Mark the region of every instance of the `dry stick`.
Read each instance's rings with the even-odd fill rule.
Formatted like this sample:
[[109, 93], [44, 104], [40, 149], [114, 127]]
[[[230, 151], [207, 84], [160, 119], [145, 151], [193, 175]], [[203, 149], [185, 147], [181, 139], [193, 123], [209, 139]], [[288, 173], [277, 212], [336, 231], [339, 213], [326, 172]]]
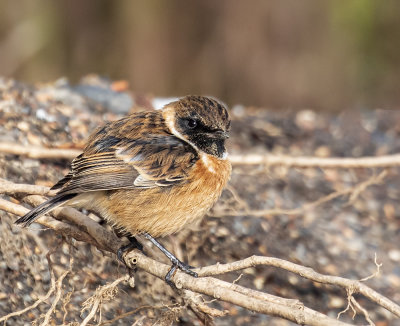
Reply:
[[[317, 282], [340, 286], [344, 288], [352, 288], [355, 292], [359, 292], [385, 308], [400, 317], [400, 307], [396, 304], [359, 281], [355, 281], [335, 276], [329, 276], [317, 273], [311, 269], [306, 267], [275, 258], [267, 257], [257, 257], [256, 262], [264, 265], [269, 264], [278, 267], [283, 268], [304, 277]], [[249, 263], [248, 267], [254, 266], [253, 257], [250, 257], [245, 260], [223, 265], [217, 265], [203, 268], [199, 270], [200, 275], [212, 275], [205, 273], [210, 273], [214, 271], [214, 275], [221, 274], [221, 268], [227, 268], [226, 272], [231, 271], [229, 268], [234, 268], [233, 270], [242, 269], [237, 266], [245, 266]], [[97, 238], [95, 234], [103, 236], [104, 228], [95, 223], [91, 229], [91, 235]], [[116, 238], [110, 245], [113, 253], [116, 253], [122, 243]], [[277, 301], [287, 305], [288, 302], [295, 303], [297, 301], [275, 297]], [[82, 214], [78, 216], [83, 219], [79, 224], [87, 224], [89, 219], [84, 215]], [[139, 267], [149, 272], [149, 269], [140, 264]], [[163, 273], [156, 275], [163, 278], [167, 271]], [[265, 299], [265, 293], [254, 291], [259, 293]], [[190, 277], [191, 282], [197, 281]], [[189, 287], [186, 289], [193, 290], [193, 288]], [[227, 283], [230, 288], [232, 284]], [[153, 261], [157, 267], [157, 262]], [[187, 275], [183, 273], [179, 273], [177, 274]], [[140, 259], [146, 256], [142, 255]], [[115, 237], [113, 234], [111, 238]]]
[[218, 264], [205, 267], [202, 268], [197, 271], [199, 276], [211, 276], [239, 270], [260, 265], [272, 266], [286, 270], [313, 281], [326, 284], [339, 286], [352, 291], [352, 293], [360, 293], [388, 310], [400, 318], [400, 306], [390, 300], [367, 286], [363, 283], [357, 280], [352, 280], [340, 277], [320, 274], [315, 271], [311, 268], [286, 261], [278, 258], [259, 256], [252, 256], [242, 260], [226, 264]]
[[280, 166], [304, 168], [314, 167], [327, 168], [364, 168], [387, 167], [393, 167], [400, 166], [400, 154], [389, 155], [373, 157], [347, 158], [343, 158], [333, 157], [329, 158], [307, 157], [294, 157], [283, 155], [277, 155], [269, 154], [265, 155], [251, 154], [245, 155], [232, 155], [229, 157], [232, 164], [239, 165], [259, 165], [261, 164], [269, 166]]
[[56, 307], [56, 306], [61, 298], [62, 294], [62, 284], [64, 279], [67, 275], [69, 272], [70, 271], [65, 271], [56, 282], [56, 295], [49, 310], [47, 312], [43, 321], [40, 326], [44, 326], [49, 325], [51, 315], [54, 311]]
[[[334, 199], [343, 196], [347, 195], [351, 195], [350, 201], [354, 201], [360, 193], [368, 187], [372, 185], [380, 184], [384, 179], [387, 175], [387, 171], [385, 170], [378, 175], [374, 175], [368, 179], [352, 187], [337, 191], [331, 193], [312, 202], [306, 203], [301, 207], [290, 209], [286, 209], [276, 208], [261, 210], [256, 210], [246, 209], [242, 211], [232, 212], [223, 212], [219, 213], [217, 212], [209, 215], [216, 217], [223, 217], [236, 216], [239, 214], [249, 215], [257, 217], [269, 217], [279, 215], [299, 215], [311, 209], [321, 205]], [[237, 195], [239, 194], [234, 194], [235, 199], [239, 201], [240, 204], [243, 200]]]
[[[20, 184], [14, 183], [4, 179], [0, 178], [0, 193], [5, 194], [9, 194], [11, 195], [19, 193], [23, 194], [38, 195], [52, 195], [52, 192], [49, 187], [37, 185], [24, 184]], [[56, 192], [55, 190], [54, 193]]]
[[[352, 287], [354, 292], [358, 291], [384, 307], [398, 316], [400, 316], [400, 307], [389, 300], [363, 284], [357, 284], [358, 281], [354, 281], [332, 276], [325, 276], [303, 266], [298, 265], [268, 257], [260, 257], [257, 259], [262, 259], [262, 264], [269, 264], [273, 265], [273, 262], [279, 261], [278, 267], [288, 270], [315, 281], [334, 285], [338, 285], [347, 288]], [[65, 208], [55, 214], [62, 214], [70, 220], [77, 224], [82, 231], [78, 236], [78, 240], [82, 239], [82, 234], [89, 233], [85, 236], [96, 239], [95, 243], [99, 248], [115, 253], [123, 243], [114, 235], [86, 216], [71, 208]], [[235, 294], [242, 294], [246, 293], [255, 299], [262, 298], [281, 306], [287, 304], [287, 299], [276, 297], [275, 301], [265, 297], [266, 294], [258, 291], [249, 292], [249, 289], [237, 286], [214, 279], [212, 279], [215, 284], [219, 284], [222, 288], [236, 289]], [[218, 274], [232, 270], [235, 270], [252, 266], [254, 257], [251, 257], [243, 261], [235, 262], [230, 264], [214, 266], [214, 273], [212, 266], [200, 269], [200, 275], [211, 275], [210, 273]], [[8, 201], [0, 199], [0, 208], [18, 215], [24, 215], [28, 210], [22, 206], [14, 204]], [[47, 226], [59, 231], [61, 225], [62, 229], [74, 227], [71, 225], [50, 219], [52, 218], [46, 219], [43, 217], [37, 221], [43, 223]], [[44, 199], [39, 196], [28, 196], [37, 203], [41, 203]], [[298, 270], [292, 266], [302, 267], [303, 269]], [[139, 266], [149, 272], [146, 266]], [[197, 282], [197, 280], [190, 278], [191, 282]], [[141, 255], [140, 259], [149, 259]], [[195, 289], [189, 286], [188, 289], [193, 291]], [[235, 304], [236, 301], [226, 300]], [[176, 275], [182, 275], [179, 271]], [[161, 272], [163, 278], [165, 274]], [[153, 261], [156, 265], [159, 263]], [[200, 291], [200, 293], [208, 293]], [[302, 305], [297, 306], [302, 308]], [[266, 303], [261, 301], [265, 305]]]
[[41, 159], [66, 159], [71, 160], [83, 152], [81, 150], [69, 149], [65, 149], [45, 148], [33, 146], [26, 146], [18, 144], [8, 143], [4, 143], [0, 142], [0, 152], [8, 154], [18, 155], [22, 155], [30, 158]]
[[128, 280], [129, 274], [120, 278], [109, 284], [97, 288], [95, 294], [89, 298], [83, 303], [83, 307], [81, 313], [86, 310], [87, 310], [91, 307], [89, 314], [86, 317], [80, 325], [80, 326], [84, 326], [88, 325], [89, 321], [94, 318], [96, 314], [101, 308], [103, 301], [108, 301], [114, 297], [117, 289], [117, 285], [122, 282]]
[[[110, 251], [110, 244], [111, 246], [115, 245], [115, 242], [120, 242], [118, 238], [113, 234], [109, 232], [104, 228], [98, 228], [99, 224], [87, 216], [76, 210], [70, 207], [66, 207], [62, 208], [56, 208], [50, 213], [58, 217], [63, 217], [74, 224], [70, 226], [76, 225], [75, 224], [79, 226], [79, 231], [84, 235], [89, 236], [90, 240], [86, 241], [94, 245], [100, 249]], [[36, 206], [44, 202], [46, 200], [42, 197], [37, 195], [33, 195], [24, 198], [24, 202], [25, 201]], [[42, 216], [37, 222], [41, 224], [41, 220]], [[84, 225], [82, 225], [82, 221], [85, 221]]]
[[[314, 281], [328, 284], [337, 285], [347, 288], [352, 288], [357, 292], [361, 293], [372, 300], [376, 302], [395, 314], [400, 317], [400, 307], [378, 293], [367, 287], [363, 284], [359, 282], [331, 276], [324, 276], [313, 271], [314, 275], [306, 274], [300, 274], [306, 270], [311, 270], [304, 267], [302, 271], [295, 269], [290, 269], [287, 264], [284, 268]], [[112, 234], [107, 231], [85, 215], [69, 207], [62, 209], [56, 209], [55, 212], [62, 215], [72, 222], [82, 226], [83, 220], [85, 225], [84, 229], [92, 238], [101, 240], [94, 241], [86, 241], [98, 246], [100, 241], [100, 248], [109, 250], [116, 252], [111, 248], [115, 248], [120, 245], [120, 241]], [[5, 200], [0, 199], [0, 208], [4, 209], [19, 215], [24, 214], [29, 210]], [[39, 222], [51, 228], [54, 228], [59, 231], [62, 225], [63, 230], [73, 227], [62, 222], [56, 221], [42, 216]], [[382, 173], [360, 184], [356, 187], [364, 187], [375, 182], [380, 182], [385, 176], [385, 170]], [[260, 264], [274, 266], [283, 268], [281, 264], [276, 263], [276, 258], [264, 257], [256, 257], [263, 260]], [[245, 260], [226, 265], [227, 266], [245, 266], [255, 257], [250, 257]], [[30, 201], [37, 205], [45, 200], [39, 196], [29, 196]], [[200, 270], [200, 275], [212, 275], [207, 268], [211, 267], [206, 267]], [[268, 295], [261, 292], [264, 300], [274, 300]], [[221, 273], [221, 266], [225, 265], [216, 265], [217, 269], [215, 273]], [[324, 282], [319, 278], [311, 277], [315, 275], [326, 277]], [[254, 265], [250, 265], [246, 267], [230, 267], [236, 270], [249, 267]], [[302, 266], [286, 262], [292, 266], [302, 267]], [[82, 233], [79, 237], [71, 235], [78, 239], [82, 239]], [[338, 279], [344, 282], [338, 284]], [[23, 185], [20, 185], [16, 188], [22, 188]], [[247, 294], [251, 293], [248, 291], [242, 294]], [[290, 304], [290, 302], [284, 302], [284, 304]], [[277, 265], [273, 265], [273, 260]], [[231, 270], [222, 271], [224, 273]], [[40, 186], [31, 186], [40, 188]], [[71, 234], [71, 230], [67, 233]]]
[[[98, 243], [90, 235], [86, 233], [81, 231], [77, 226], [68, 224], [54, 219], [46, 215], [44, 215], [37, 220], [37, 222], [46, 227], [54, 230], [61, 234], [69, 236], [75, 238], [76, 240], [85, 242], [96, 245]], [[0, 209], [14, 214], [20, 216], [22, 216], [29, 212], [29, 209], [17, 204], [11, 203], [10, 201], [0, 198]]]
[[[229, 288], [233, 284], [209, 277], [194, 278], [182, 272], [178, 271], [174, 277], [174, 284], [179, 288], [189, 289], [195, 292], [202, 293], [217, 299], [235, 304], [250, 310], [270, 315], [284, 318], [299, 324], [312, 325], [350, 325], [339, 321], [306, 307], [301, 309], [297, 309], [280, 304], [259, 300], [255, 298], [244, 295]], [[125, 258], [128, 264], [135, 265], [160, 278], [164, 278], [170, 267], [170, 266], [158, 262], [140, 253], [135, 250], [127, 254]]]
[[[400, 166], [400, 154], [389, 155], [374, 157], [346, 158], [339, 158], [335, 157], [329, 158], [305, 157], [294, 157], [283, 155], [263, 154], [250, 154], [240, 155], [236, 154], [229, 157], [233, 165], [258, 165], [262, 164], [270, 166], [280, 166], [306, 168], [309, 167], [332, 168], [363, 168], [386, 167], [391, 167]], [[44, 159], [67, 159], [72, 160], [82, 152], [81, 150], [69, 149], [62, 149], [46, 148], [31, 146], [24, 146], [19, 144], [5, 143], [0, 143], [0, 152], [8, 154], [28, 156], [29, 158]]]
[[[83, 234], [80, 229], [79, 229], [72, 225], [67, 225], [64, 223], [53, 219], [46, 215], [39, 218], [37, 222], [45, 226], [61, 231], [64, 226], [65, 234], [73, 237], [78, 240], [90, 243], [96, 246], [109, 251], [109, 245], [114, 243], [115, 241], [119, 241], [117, 237], [104, 229], [103, 234], [99, 235], [100, 229], [96, 228], [99, 224], [78, 211], [69, 207], [64, 208], [56, 208], [51, 212], [56, 216], [65, 217], [71, 222], [80, 225], [81, 220], [87, 220]], [[37, 195], [50, 192], [50, 188], [41, 186], [25, 184], [16, 184], [0, 178], [0, 193], [13, 194], [11, 190], [15, 193], [29, 193], [34, 194], [23, 199], [30, 204], [36, 206], [44, 202], [45, 198]], [[0, 198], [0, 209], [11, 212], [17, 215], [22, 216], [26, 214], [29, 210], [19, 205], [14, 204], [6, 200]], [[93, 233], [97, 238], [91, 237]], [[23, 190], [25, 186], [27, 190]], [[53, 227], [49, 225], [53, 223]]]
[[[55, 285], [56, 291], [55, 296], [52, 301], [51, 307], [50, 308], [46, 313], [43, 322], [39, 325], [41, 326], [45, 326], [49, 325], [52, 313], [55, 311], [57, 305], [61, 298], [62, 294], [62, 287], [64, 278], [70, 273], [72, 272], [73, 265], [73, 261], [74, 261], [73, 257], [71, 254], [72, 246], [70, 242], [69, 246], [70, 260], [70, 265], [68, 270], [63, 272], [62, 274], [56, 282]], [[61, 241], [59, 246], [58, 245], [51, 250], [46, 254], [46, 256], [51, 273], [54, 274], [54, 266], [52, 261], [51, 260], [51, 256], [54, 252], [58, 250], [60, 245], [61, 245]]]
[[[205, 294], [224, 301], [229, 302], [254, 311], [284, 318], [300, 324], [315, 325], [323, 325], [344, 326], [349, 324], [338, 321], [311, 309], [300, 305], [301, 309], [295, 307], [277, 303], [276, 302], [285, 302], [285, 299], [276, 297], [275, 302], [261, 300], [255, 297], [250, 297], [230, 288], [231, 286], [238, 287], [238, 285], [234, 285], [211, 277], [199, 278], [195, 279], [187, 274], [178, 271], [174, 277], [177, 287], [185, 288], [194, 292]], [[146, 256], [139, 252], [133, 251], [128, 254], [130, 258], [126, 263], [137, 263], [137, 266], [150, 273], [160, 278], [164, 278], [170, 266], [158, 262]], [[82, 230], [86, 230], [90, 231], [90, 235], [100, 243], [104, 233], [109, 233], [109, 239], [115, 237], [112, 233], [107, 231], [99, 224], [91, 225], [93, 221], [83, 214], [78, 214], [73, 217]], [[26, 209], [16, 204], [8, 205], [4, 205], [3, 201], [8, 202], [5, 200], [0, 200], [0, 208], [7, 210], [14, 213], [19, 211], [20, 215], [24, 214]], [[122, 245], [124, 243], [117, 238], [112, 240], [105, 250], [109, 251], [115, 254]], [[22, 208], [22, 210], [17, 210], [15, 206]], [[57, 223], [54, 226], [57, 231]], [[62, 213], [69, 217], [67, 213]], [[41, 218], [37, 221], [41, 223]], [[99, 246], [100, 250], [104, 248]], [[259, 292], [261, 297], [263, 293]]]
[[[364, 181], [352, 187], [337, 191], [320, 198], [313, 202], [307, 203], [300, 207], [292, 209], [283, 209], [277, 208], [261, 210], [255, 210], [245, 209], [244, 211], [231, 213], [227, 212], [215, 213], [211, 215], [217, 217], [222, 217], [235, 216], [239, 214], [244, 214], [259, 217], [281, 215], [299, 215], [309, 210], [339, 197], [350, 194], [355, 194], [359, 195], [360, 192], [364, 190], [369, 186], [381, 183], [387, 175], [387, 171], [383, 170], [379, 175], [375, 175]], [[11, 194], [22, 193], [38, 195], [52, 194], [50, 188], [42, 186], [25, 184], [16, 184], [0, 178], [0, 193]], [[237, 201], [244, 202], [233, 189], [230, 190]], [[352, 195], [351, 201], [355, 199], [355, 195]], [[76, 213], [70, 212], [70, 216]], [[38, 205], [37, 201], [35, 205]]]
[[208, 305], [201, 300], [201, 296], [189, 290], [184, 290], [179, 293], [182, 297], [184, 301], [189, 306], [192, 311], [203, 324], [207, 326], [214, 326], [213, 317], [221, 317], [226, 315], [230, 312], [226, 310], [222, 311], [217, 309], [209, 307]]
[[150, 305], [146, 305], [135, 309], [119, 315], [113, 319], [104, 321], [98, 324], [98, 326], [103, 326], [111, 324], [113, 324], [117, 321], [121, 319], [134, 314], [142, 310], [147, 309], [157, 310], [160, 309], [165, 308], [165, 305], [155, 306]]
[[368, 321], [369, 325], [370, 326], [375, 326], [375, 324], [370, 318], [368, 311], [364, 308], [357, 302], [353, 296], [352, 295], [350, 299], [352, 303], [352, 304], [360, 310], [363, 314], [366, 320]]

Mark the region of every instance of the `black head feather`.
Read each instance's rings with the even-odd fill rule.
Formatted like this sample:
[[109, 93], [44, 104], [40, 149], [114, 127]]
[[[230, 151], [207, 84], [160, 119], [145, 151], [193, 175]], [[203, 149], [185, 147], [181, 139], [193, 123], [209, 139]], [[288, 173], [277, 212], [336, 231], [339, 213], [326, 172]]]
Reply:
[[200, 96], [187, 96], [172, 104], [175, 109], [175, 127], [179, 133], [193, 145], [206, 153], [216, 156], [220, 158], [224, 156], [225, 150], [225, 140], [227, 139], [230, 126], [230, 121], [227, 109], [223, 104], [212, 98]]

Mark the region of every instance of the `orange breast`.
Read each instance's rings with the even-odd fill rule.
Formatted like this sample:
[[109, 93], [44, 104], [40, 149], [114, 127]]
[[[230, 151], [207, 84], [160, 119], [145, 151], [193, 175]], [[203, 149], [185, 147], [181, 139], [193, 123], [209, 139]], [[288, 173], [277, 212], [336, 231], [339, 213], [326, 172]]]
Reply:
[[231, 163], [227, 160], [223, 160], [204, 154], [191, 169], [186, 182], [170, 187], [161, 187], [146, 189], [118, 190], [98, 197], [93, 205], [102, 208], [97, 211], [112, 224], [134, 234], [146, 232], [155, 237], [164, 236], [178, 231], [189, 224], [204, 216], [217, 200], [229, 179], [231, 171]]

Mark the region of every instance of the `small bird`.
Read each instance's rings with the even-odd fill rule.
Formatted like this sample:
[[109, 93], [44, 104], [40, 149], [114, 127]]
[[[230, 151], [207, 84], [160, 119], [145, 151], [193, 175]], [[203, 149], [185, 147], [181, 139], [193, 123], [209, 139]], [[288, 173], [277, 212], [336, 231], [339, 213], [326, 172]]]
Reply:
[[165, 106], [162, 110], [138, 112], [116, 121], [107, 123], [92, 133], [83, 152], [72, 161], [70, 172], [50, 189], [58, 191], [56, 195], [17, 220], [17, 224], [28, 226], [42, 215], [62, 205], [88, 209], [97, 213], [117, 229], [129, 235], [130, 244], [121, 248], [118, 254], [120, 260], [124, 251], [130, 248], [142, 248], [141, 244], [135, 239], [134, 235], [143, 235], [161, 250], [172, 262], [172, 266], [165, 278], [168, 284], [177, 267], [193, 276], [197, 277], [191, 266], [180, 261], [154, 238], [172, 234], [203, 217], [218, 199], [230, 177], [231, 165], [228, 159], [225, 144], [230, 127], [230, 120], [226, 107], [213, 98], [198, 96], [187, 96]]

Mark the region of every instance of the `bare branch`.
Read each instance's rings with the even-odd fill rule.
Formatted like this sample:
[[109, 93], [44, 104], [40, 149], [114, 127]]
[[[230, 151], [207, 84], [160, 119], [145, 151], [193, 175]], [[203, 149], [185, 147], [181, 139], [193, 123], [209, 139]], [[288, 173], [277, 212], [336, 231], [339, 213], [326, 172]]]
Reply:
[[64, 159], [71, 160], [80, 154], [81, 154], [81, 150], [69, 149], [44, 148], [40, 147], [32, 146], [26, 146], [18, 144], [8, 143], [4, 143], [0, 142], [0, 152], [8, 154], [25, 156], [30, 158], [39, 159]]
[[153, 306], [149, 305], [145, 305], [138, 308], [119, 315], [116, 317], [110, 320], [107, 320], [98, 324], [98, 326], [112, 325], [117, 321], [126, 317], [134, 314], [142, 310], [149, 309], [156, 310], [161, 309], [166, 307], [163, 305]]
[[[61, 234], [75, 238], [76, 240], [86, 242], [94, 245], [98, 245], [96, 241], [88, 234], [83, 232], [76, 226], [59, 221], [54, 219], [46, 215], [41, 217], [37, 221], [38, 223], [48, 228], [52, 229]], [[0, 209], [14, 214], [18, 216], [22, 216], [29, 212], [29, 209], [1, 198], [0, 199]]]
[[[266, 155], [256, 154], [250, 154], [240, 155], [236, 154], [230, 156], [230, 161], [235, 165], [256, 165], [279, 166], [303, 168], [315, 167], [326, 168], [364, 168], [391, 167], [400, 166], [400, 154], [388, 155], [376, 157], [344, 158], [332, 157], [333, 158], [303, 157], [294, 157], [282, 155], [264, 154]], [[0, 143], [0, 152], [8, 154], [19, 155], [37, 159], [63, 159], [72, 160], [81, 153], [81, 150], [71, 149], [67, 149], [47, 148], [8, 143]]]
[[[280, 304], [270, 301], [267, 302], [253, 297], [250, 297], [232, 289], [232, 284], [210, 277], [201, 277], [196, 279], [178, 270], [172, 279], [178, 288], [188, 289], [194, 292], [206, 294], [216, 299], [232, 303], [250, 310], [274, 316], [278, 316], [292, 321], [299, 324], [314, 325], [348, 325], [348, 324], [338, 321], [309, 308], [298, 309]], [[132, 264], [160, 278], [164, 278], [170, 267], [143, 255], [135, 250], [126, 255], [126, 260], [128, 264]], [[233, 286], [238, 288], [238, 285]], [[281, 299], [277, 297], [277, 300]]]
[[5, 194], [15, 194], [19, 193], [23, 194], [40, 195], [53, 195], [53, 193], [51, 192], [49, 187], [36, 185], [22, 184], [17, 184], [0, 178], [0, 193]]
[[55, 310], [56, 306], [60, 300], [62, 295], [62, 286], [64, 278], [68, 275], [69, 271], [65, 271], [59, 278], [55, 284], [56, 295], [49, 310], [47, 312], [43, 321], [40, 326], [44, 326], [49, 325], [51, 315]]
[[336, 157], [329, 158], [307, 157], [294, 157], [282, 155], [275, 155], [269, 154], [265, 155], [251, 154], [245, 155], [232, 155], [229, 157], [232, 164], [239, 165], [256, 165], [279, 166], [303, 168], [317, 167], [322, 168], [365, 168], [388, 167], [400, 166], [400, 154], [388, 155], [376, 157], [345, 158], [334, 158]]
[[360, 293], [390, 311], [397, 316], [400, 317], [400, 306], [373, 290], [360, 281], [356, 280], [350, 280], [345, 278], [320, 274], [312, 269], [277, 258], [260, 256], [253, 256], [242, 260], [227, 264], [218, 264], [201, 268], [198, 271], [199, 276], [208, 276], [217, 275], [260, 265], [272, 266], [289, 271], [316, 282], [339, 286], [345, 289], [351, 289], [352, 293]]
[[80, 325], [80, 326], [84, 326], [88, 325], [89, 321], [94, 318], [97, 312], [101, 310], [102, 303], [105, 301], [108, 301], [115, 297], [118, 291], [118, 284], [124, 281], [128, 281], [129, 275], [126, 275], [116, 280], [110, 284], [107, 284], [96, 289], [95, 294], [89, 298], [84, 302], [82, 307], [81, 314], [86, 310], [91, 308], [89, 313]]
[[[253, 256], [243, 260], [225, 264], [218, 264], [197, 269], [200, 277], [196, 279], [178, 270], [172, 278], [178, 288], [188, 290], [200, 294], [204, 294], [216, 299], [232, 303], [250, 310], [274, 316], [278, 316], [300, 324], [315, 325], [348, 325], [304, 306], [301, 302], [274, 296], [270, 294], [246, 288], [242, 286], [226, 282], [209, 276], [222, 274], [246, 268], [260, 265], [273, 266], [289, 271], [316, 282], [342, 287], [352, 294], [358, 292], [390, 311], [397, 316], [400, 316], [400, 307], [396, 304], [359, 281], [339, 277], [320, 274], [309, 268], [276, 258], [268, 257]], [[37, 222], [57, 231], [74, 237], [78, 240], [90, 243], [101, 249], [115, 254], [124, 243], [116, 236], [88, 217], [71, 208], [55, 209], [54, 215], [66, 218], [68, 222], [62, 222], [47, 216], [41, 217]], [[170, 266], [156, 261], [137, 251], [131, 251], [125, 255], [125, 260], [130, 267], [134, 265], [157, 277], [164, 278]], [[27, 212], [26, 208], [0, 198], [0, 208], [21, 216]], [[35, 195], [24, 198], [35, 205], [41, 203], [44, 199], [39, 196]], [[206, 312], [207, 308], [203, 306], [202, 310]], [[99, 304], [95, 310], [99, 309]]]
[[361, 279], [361, 280], [359, 281], [364, 282], [368, 280], [378, 276], [380, 272], [380, 268], [381, 268], [383, 264], [382, 263], [378, 263], [377, 260], [377, 255], [375, 252], [374, 258], [374, 262], [376, 266], [376, 272], [366, 277]]
[[216, 217], [221, 217], [236, 216], [239, 214], [247, 215], [257, 217], [269, 217], [279, 215], [299, 215], [341, 196], [345, 196], [349, 195], [350, 197], [349, 202], [354, 201], [360, 194], [363, 191], [370, 186], [380, 184], [387, 175], [387, 171], [383, 170], [380, 174], [372, 176], [366, 180], [352, 187], [333, 192], [314, 201], [305, 204], [300, 207], [291, 209], [286, 209], [276, 208], [260, 210], [253, 210], [242, 204], [243, 201], [236, 192], [231, 192], [241, 207], [245, 207], [243, 211], [225, 212], [226, 211], [216, 212], [210, 215]]
[[353, 296], [351, 296], [350, 300], [353, 305], [362, 312], [365, 318], [368, 322], [370, 326], [375, 326], [375, 324], [370, 318], [368, 311], [364, 308], [357, 302]]
[[[309, 308], [299, 309], [273, 302], [272, 300], [267, 302], [258, 298], [248, 296], [237, 291], [230, 289], [233, 285], [236, 289], [238, 285], [231, 284], [220, 280], [208, 277], [195, 279], [190, 276], [178, 271], [175, 276], [175, 282], [178, 288], [184, 288], [199, 293], [208, 295], [220, 300], [230, 302], [251, 310], [288, 319], [301, 324], [318, 325], [348, 325], [328, 317]], [[160, 278], [164, 278], [170, 266], [158, 262], [138, 252], [134, 251], [129, 254], [131, 258], [126, 262], [129, 264], [134, 264], [148, 272]], [[101, 243], [101, 237], [108, 232], [111, 239], [115, 236], [93, 221], [77, 211], [73, 218], [83, 230], [90, 230], [93, 237]], [[105, 248], [99, 245], [100, 249], [106, 250], [115, 254], [123, 243], [119, 239], [115, 239]], [[21, 207], [23, 211], [27, 210], [19, 205], [1, 205], [2, 201], [8, 202], [0, 199], [0, 208], [22, 212], [14, 206]], [[64, 215], [70, 217], [67, 210], [76, 211], [70, 207], [62, 209]], [[95, 225], [88, 227], [91, 223], [87, 221], [92, 221]], [[263, 296], [263, 292], [259, 292], [259, 298]], [[277, 301], [286, 299], [276, 297]], [[42, 217], [37, 222], [42, 223]], [[59, 223], [63, 222], [55, 221]]]

